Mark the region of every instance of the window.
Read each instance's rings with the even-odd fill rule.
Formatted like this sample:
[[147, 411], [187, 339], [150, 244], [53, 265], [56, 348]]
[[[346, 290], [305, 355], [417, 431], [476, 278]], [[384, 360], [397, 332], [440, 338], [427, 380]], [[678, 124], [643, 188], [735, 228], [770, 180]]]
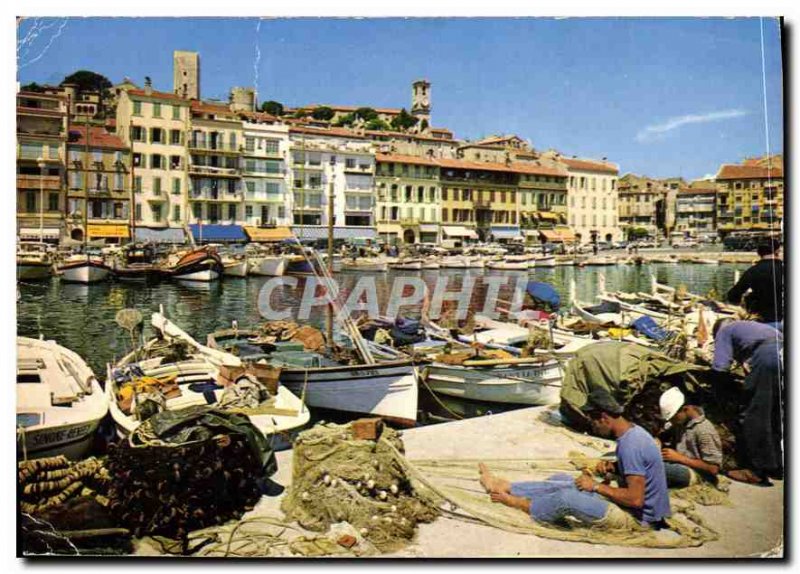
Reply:
[[193, 215], [194, 219], [198, 220], [202, 218], [202, 204], [198, 203], [194, 203], [193, 206]]
[[280, 141], [275, 139], [265, 139], [264, 142], [264, 149], [267, 154], [279, 154], [279, 145]]
[[308, 154], [308, 164], [310, 165], [317, 166], [321, 165], [321, 153], [317, 152], [312, 152]]
[[153, 205], [152, 204], [151, 209], [153, 220], [155, 222], [161, 222], [162, 216], [162, 206], [160, 205]]
[[124, 190], [124, 177], [122, 173], [116, 173], [114, 176], [114, 190]]
[[229, 135], [229, 142], [230, 150], [235, 151], [236, 151], [237, 147], [237, 142], [236, 133], [232, 131]]
[[448, 211], [450, 211], [446, 208], [443, 208], [442, 211], [442, 221], [447, 222], [448, 220]]
[[131, 137], [132, 141], [141, 142], [146, 141], [146, 133], [144, 128], [140, 126], [131, 126]]
[[135, 176], [134, 179], [134, 191], [139, 194], [142, 190], [142, 177], [140, 176]]
[[448, 199], [448, 188], [442, 188], [442, 199], [443, 201], [447, 201]]
[[136, 204], [135, 207], [135, 219], [139, 222], [142, 218], [142, 213], [141, 204]]
[[82, 180], [81, 173], [73, 171], [69, 173], [70, 187], [72, 189], [80, 189], [82, 185]]
[[48, 197], [48, 211], [59, 211], [59, 194], [51, 192]]
[[592, 208], [593, 210], [597, 208], [597, 199], [596, 197], [592, 197]]
[[160, 128], [151, 128], [151, 143], [156, 143], [161, 144], [165, 143], [165, 139], [164, 130]]
[[174, 205], [173, 208], [173, 216], [172, 218], [173, 222], [179, 222], [181, 217], [181, 210], [180, 205]]
[[170, 169], [180, 169], [181, 167], [181, 156], [177, 155], [173, 155], [171, 156], [170, 157]]
[[178, 105], [172, 105], [172, 119], [175, 120], [179, 120], [181, 119], [180, 108]]
[[[134, 101], [133, 104], [133, 115], [140, 116], [142, 115], [142, 103], [139, 101]], [[138, 220], [141, 217], [137, 217]]]
[[276, 182], [265, 182], [265, 188], [267, 195], [280, 195], [281, 193], [280, 184]]
[[228, 204], [228, 219], [231, 220], [236, 220], [237, 214], [237, 208], [236, 204]]
[[253, 215], [253, 206], [249, 205], [245, 205], [245, 217], [246, 219], [250, 219]]
[[142, 168], [146, 168], [146, 164], [144, 159], [145, 157], [143, 154], [139, 153], [134, 153], [133, 156], [133, 166], [136, 167]]
[[182, 145], [182, 134], [181, 130], [172, 129], [174, 130], [170, 130], [170, 145]]
[[612, 179], [611, 182], [611, 189], [612, 191], [616, 189], [616, 180]]
[[181, 182], [180, 178], [173, 178], [172, 181], [172, 194], [176, 195], [180, 195], [181, 193]]
[[349, 169], [354, 169], [356, 166], [356, 160], [357, 159], [348, 157], [345, 162], [345, 167]]
[[159, 103], [153, 103], [153, 117], [161, 117], [161, 104]]
[[151, 169], [165, 169], [164, 157], [158, 154], [152, 154], [151, 157]]
[[581, 208], [585, 209], [586, 207], [586, 197], [581, 197]]
[[245, 149], [247, 152], [251, 152], [251, 153], [255, 151], [255, 138], [251, 136], [246, 136], [245, 139]]
[[162, 187], [162, 182], [160, 177], [154, 177], [153, 180], [153, 194], [156, 195], [161, 195]]

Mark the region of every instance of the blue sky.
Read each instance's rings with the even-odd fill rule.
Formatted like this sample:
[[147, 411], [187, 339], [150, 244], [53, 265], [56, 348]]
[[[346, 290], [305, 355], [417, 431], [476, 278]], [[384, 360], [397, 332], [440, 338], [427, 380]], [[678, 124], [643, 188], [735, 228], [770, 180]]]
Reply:
[[226, 98], [229, 87], [257, 85], [260, 100], [273, 99], [290, 106], [312, 103], [409, 107], [412, 80], [426, 77], [432, 84], [432, 124], [452, 129], [459, 138], [476, 138], [496, 133], [514, 133], [531, 140], [537, 149], [557, 148], [566, 154], [611, 159], [623, 170], [655, 177], [679, 176], [694, 178], [714, 173], [720, 164], [767, 152], [765, 125], [769, 128], [770, 151], [782, 152], [783, 126], [780, 30], [776, 19], [763, 19], [768, 123], [765, 119], [760, 19], [593, 19], [464, 19], [264, 19], [245, 18], [225, 19], [154, 18], [74, 18], [26, 20], [18, 29], [18, 81], [56, 84], [75, 69], [93, 69], [116, 82], [127, 76], [141, 85], [148, 74], [157, 89], [172, 90], [172, 50], [181, 49], [201, 52], [201, 97]]

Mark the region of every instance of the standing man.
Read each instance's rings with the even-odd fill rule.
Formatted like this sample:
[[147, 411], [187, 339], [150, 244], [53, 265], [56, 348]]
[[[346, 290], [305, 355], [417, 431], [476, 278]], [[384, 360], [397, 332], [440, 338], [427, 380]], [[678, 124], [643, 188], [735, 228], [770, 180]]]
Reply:
[[783, 479], [783, 460], [781, 444], [783, 433], [783, 342], [782, 333], [772, 326], [753, 321], [719, 320], [714, 327], [715, 348], [712, 370], [718, 373], [728, 373], [734, 361], [743, 365], [746, 375], [744, 383], [744, 402], [740, 417], [740, 434], [737, 438], [737, 451], [746, 467], [728, 472], [730, 478], [743, 482], [764, 486], [771, 486], [770, 478]]
[[745, 297], [744, 305], [747, 310], [757, 316], [760, 322], [771, 324], [782, 330], [782, 324], [784, 313], [784, 301], [783, 292], [784, 270], [781, 255], [781, 244], [776, 240], [770, 239], [758, 245], [757, 252], [761, 258], [759, 262], [745, 271], [738, 282], [729, 291], [727, 295], [727, 301], [733, 304], [740, 304], [745, 293], [750, 290], [750, 294]]
[[481, 483], [490, 494], [492, 500], [526, 512], [535, 520], [550, 523], [558, 523], [568, 516], [590, 525], [604, 519], [613, 509], [613, 503], [632, 514], [642, 525], [658, 528], [665, 526], [664, 519], [671, 515], [664, 467], [659, 449], [654, 439], [642, 428], [632, 423], [622, 416], [623, 409], [607, 391], [597, 388], [589, 394], [587, 402], [581, 410], [590, 418], [594, 429], [600, 436], [616, 438], [617, 463], [601, 463], [597, 470], [602, 473], [612, 471], [611, 464], [619, 477], [619, 487], [613, 487], [606, 483], [598, 483], [588, 474], [584, 473], [573, 481], [565, 474], [556, 474], [545, 481], [512, 483], [491, 474], [485, 464], [479, 464]]
[[668, 488], [682, 488], [697, 483], [698, 477], [715, 483], [723, 461], [722, 444], [719, 434], [711, 422], [707, 420], [701, 407], [685, 404], [685, 397], [679, 388], [673, 386], [662, 394], [659, 401], [661, 416], [665, 423], [664, 430], [675, 429], [675, 448], [662, 448], [661, 452], [664, 461]]

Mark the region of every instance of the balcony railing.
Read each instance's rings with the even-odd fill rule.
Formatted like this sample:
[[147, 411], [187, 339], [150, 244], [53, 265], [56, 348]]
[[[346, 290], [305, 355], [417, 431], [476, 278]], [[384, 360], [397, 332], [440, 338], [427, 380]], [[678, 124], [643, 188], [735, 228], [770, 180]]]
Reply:
[[42, 188], [45, 190], [60, 190], [61, 186], [61, 180], [60, 176], [49, 176], [27, 175], [17, 175], [17, 188], [24, 189], [38, 189]]
[[229, 202], [237, 202], [241, 200], [241, 193], [232, 193], [217, 191], [218, 192], [210, 191], [197, 191], [191, 190], [189, 196], [190, 200], [222, 201]]
[[352, 173], [373, 173], [373, 167], [371, 164], [369, 165], [358, 164], [353, 166], [345, 166], [344, 171]]
[[252, 201], [282, 202], [283, 202], [286, 196], [282, 193], [251, 192], [245, 192], [245, 200]]
[[62, 161], [62, 155], [60, 151], [53, 151], [47, 148], [44, 148], [40, 150], [30, 150], [21, 146], [17, 146], [17, 158], [27, 160], [37, 160], [41, 157], [44, 161], [51, 162], [58, 162]]
[[225, 177], [239, 177], [241, 173], [241, 170], [237, 168], [230, 168], [190, 164], [189, 169], [191, 173], [220, 176]]
[[231, 153], [239, 153], [243, 150], [243, 146], [237, 144], [233, 144], [221, 142], [215, 142], [192, 139], [190, 139], [188, 147], [192, 150], [209, 151], [215, 151]]

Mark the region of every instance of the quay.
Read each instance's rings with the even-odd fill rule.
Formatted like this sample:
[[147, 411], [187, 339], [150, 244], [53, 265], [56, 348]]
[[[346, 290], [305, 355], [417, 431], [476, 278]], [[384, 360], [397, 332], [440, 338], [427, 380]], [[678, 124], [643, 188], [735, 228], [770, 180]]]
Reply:
[[[441, 516], [430, 524], [421, 524], [413, 540], [400, 551], [380, 556], [390, 558], [710, 558], [783, 557], [784, 481], [775, 481], [773, 488], [760, 488], [731, 481], [729, 496], [731, 506], [696, 506], [697, 512], [719, 535], [719, 539], [698, 547], [666, 549], [606, 545], [563, 541], [504, 531], [487, 525]], [[569, 451], [579, 451], [591, 457], [614, 451], [614, 442], [580, 434], [563, 427], [556, 427], [544, 421], [543, 417], [551, 407], [532, 407], [506, 413], [411, 429], [403, 432], [406, 455], [410, 461], [425, 459], [530, 459], [565, 456]], [[285, 492], [278, 496], [263, 496], [254, 510], [244, 515], [243, 520], [264, 516], [276, 518], [283, 516], [279, 506]], [[290, 486], [292, 473], [292, 450], [277, 452], [278, 471], [271, 479], [285, 487]], [[156, 556], [161, 552], [148, 538], [137, 542], [136, 556]]]

